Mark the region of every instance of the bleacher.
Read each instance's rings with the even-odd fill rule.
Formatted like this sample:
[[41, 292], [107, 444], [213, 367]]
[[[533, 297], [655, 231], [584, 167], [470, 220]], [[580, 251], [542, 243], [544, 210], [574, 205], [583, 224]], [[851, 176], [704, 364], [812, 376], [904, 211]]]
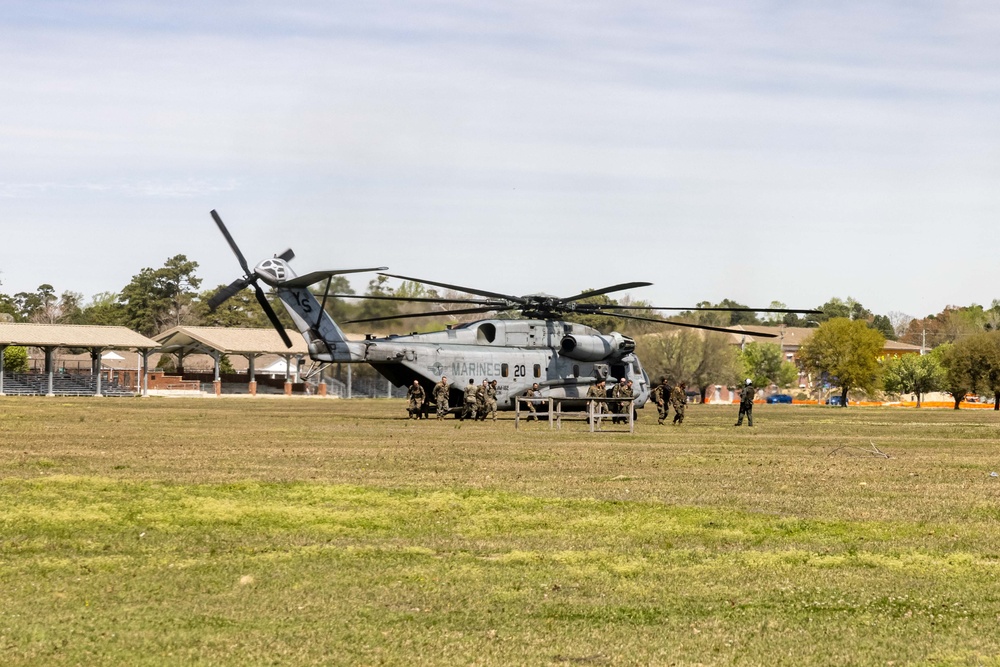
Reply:
[[[53, 377], [52, 394], [63, 396], [95, 396], [97, 389], [97, 377], [93, 375], [88, 375], [69, 373], [55, 373]], [[3, 380], [3, 393], [9, 395], [48, 395], [48, 375], [44, 373], [21, 373], [19, 374], [5, 374]], [[131, 397], [136, 394], [130, 389], [105, 380], [101, 384], [101, 395], [111, 397]]]

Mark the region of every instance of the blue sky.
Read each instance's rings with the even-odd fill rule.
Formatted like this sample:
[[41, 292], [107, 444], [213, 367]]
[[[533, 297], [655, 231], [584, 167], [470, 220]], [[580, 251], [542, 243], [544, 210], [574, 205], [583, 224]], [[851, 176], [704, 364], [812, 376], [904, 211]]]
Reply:
[[923, 316], [951, 304], [990, 303], [995, 297], [1000, 234], [1000, 9], [995, 3], [378, 2], [7, 2], [0, 7], [0, 230], [0, 290], [10, 294], [46, 283], [88, 295], [121, 289], [133, 275], [180, 252], [197, 261], [206, 286], [230, 282], [239, 270], [207, 212], [217, 208], [252, 263], [292, 246], [298, 271], [385, 264], [398, 273], [516, 294], [543, 291], [560, 295], [623, 281], [648, 280], [656, 284], [632, 294], [662, 306], [728, 298], [764, 307], [773, 299], [804, 308], [849, 295], [873, 310]]

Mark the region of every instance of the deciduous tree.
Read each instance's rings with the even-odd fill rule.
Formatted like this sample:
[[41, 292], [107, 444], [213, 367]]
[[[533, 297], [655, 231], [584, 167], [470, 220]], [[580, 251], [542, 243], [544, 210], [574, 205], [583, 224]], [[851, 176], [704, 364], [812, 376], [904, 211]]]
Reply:
[[880, 386], [881, 369], [877, 360], [884, 348], [885, 339], [879, 332], [869, 328], [865, 321], [855, 321], [845, 318], [835, 318], [822, 324], [810, 338], [800, 347], [799, 357], [804, 367], [809, 371], [818, 375], [826, 374], [831, 383], [841, 388], [841, 405], [846, 407], [848, 390], [855, 388], [861, 389], [872, 395]]
[[1000, 410], [1000, 330], [990, 330], [982, 335], [981, 352], [985, 367], [983, 375], [983, 388], [987, 390], [992, 394], [994, 403], [994, 410]]
[[962, 399], [970, 392], [988, 391], [994, 395], [994, 409], [1000, 409], [1000, 332], [990, 331], [976, 334], [962, 338], [955, 343], [941, 346], [934, 351], [941, 355], [942, 363], [946, 370], [946, 390], [953, 395], [955, 409], [959, 409]]
[[884, 357], [880, 359], [883, 372], [883, 384], [886, 391], [894, 394], [905, 393], [912, 393], [916, 395], [917, 408], [921, 407], [922, 398], [925, 393], [941, 390], [944, 380], [944, 370], [937, 355], [931, 355], [903, 354], [905, 355]]
[[833, 297], [827, 302], [816, 309], [822, 311], [820, 314], [810, 315], [810, 319], [814, 320], [821, 323], [834, 319], [841, 318], [846, 318], [852, 320], [859, 320], [867, 322], [872, 316], [872, 313], [859, 302], [851, 297], [844, 300], [837, 297]]
[[944, 383], [942, 388], [953, 396], [955, 410], [960, 409], [960, 404], [966, 395], [977, 390], [983, 377], [983, 371], [976, 347], [971, 339], [967, 338], [954, 343], [947, 343], [938, 347], [935, 351], [940, 355], [941, 363], [945, 371]]
[[746, 344], [740, 354], [746, 377], [751, 378], [755, 386], [764, 387], [773, 384], [783, 388], [793, 384], [799, 375], [796, 366], [784, 358], [784, 353], [779, 345], [772, 343], [765, 343], [751, 342]]
[[119, 295], [114, 292], [102, 292], [93, 296], [89, 304], [83, 310], [81, 323], [88, 324], [110, 326], [124, 326], [124, 310], [119, 300]]
[[[364, 319], [389, 317], [400, 313], [399, 302], [373, 299], [362, 299], [358, 305], [355, 319]], [[382, 274], [370, 280], [364, 294], [368, 296], [395, 296], [395, 291], [388, 283], [388, 279]], [[385, 320], [372, 323], [360, 323], [353, 328], [361, 328], [367, 331], [378, 331], [399, 323], [401, 320]]]
[[690, 387], [698, 387], [704, 401], [709, 389], [718, 384], [730, 386], [737, 383], [742, 372], [742, 364], [739, 357], [739, 351], [724, 334], [683, 329], [655, 334], [647, 334], [636, 339], [636, 353], [642, 361], [650, 377], [658, 379], [665, 375], [675, 382], [686, 381]]

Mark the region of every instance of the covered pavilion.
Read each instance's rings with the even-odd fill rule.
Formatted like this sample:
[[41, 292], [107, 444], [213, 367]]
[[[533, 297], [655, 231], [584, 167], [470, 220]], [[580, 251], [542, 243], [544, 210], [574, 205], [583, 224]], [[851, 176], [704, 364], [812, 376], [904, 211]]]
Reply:
[[[157, 335], [155, 341], [161, 353], [172, 354], [177, 357], [177, 370], [183, 374], [184, 357], [194, 354], [206, 354], [214, 360], [214, 388], [217, 395], [221, 393], [221, 359], [223, 355], [236, 355], [245, 357], [248, 361], [249, 392], [256, 395], [255, 361], [258, 357], [268, 354], [281, 356], [286, 362], [285, 392], [290, 394], [293, 381], [297, 380], [299, 361], [309, 354], [304, 339], [295, 331], [288, 331], [293, 347], [287, 348], [276, 330], [269, 328], [246, 328], [186, 326], [178, 326]], [[326, 385], [320, 384], [320, 391], [324, 390]]]
[[[60, 393], [106, 395], [102, 388], [101, 357], [104, 350], [136, 350], [142, 357], [142, 378], [141, 393], [147, 395], [146, 373], [149, 353], [159, 347], [159, 343], [125, 327], [110, 326], [21, 323], [0, 322], [0, 361], [7, 346], [37, 347], [43, 350], [45, 362], [43, 374], [29, 374], [23, 378], [12, 376], [9, 388], [12, 393], [44, 394], [50, 397]], [[59, 348], [82, 349], [89, 350], [91, 357], [91, 380], [84, 384], [62, 382], [71, 378], [56, 374], [53, 362], [53, 352]], [[0, 363], [0, 396], [5, 394], [3, 363]], [[15, 390], [13, 383], [16, 379], [18, 385]]]

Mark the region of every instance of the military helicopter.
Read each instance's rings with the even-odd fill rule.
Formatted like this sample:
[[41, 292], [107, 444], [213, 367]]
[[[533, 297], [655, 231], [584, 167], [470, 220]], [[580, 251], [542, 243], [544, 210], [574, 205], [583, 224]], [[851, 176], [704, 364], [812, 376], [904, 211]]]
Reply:
[[[212, 311], [242, 289], [252, 286], [263, 310], [289, 348], [292, 344], [259, 283], [272, 287], [308, 346], [310, 357], [319, 363], [367, 363], [396, 386], [410, 385], [416, 379], [430, 396], [432, 386], [446, 376], [450, 383], [449, 404], [461, 406], [465, 382], [481, 383], [483, 379], [496, 380], [498, 409], [513, 410], [516, 398], [538, 382], [542, 396], [557, 399], [580, 399], [597, 379], [632, 380], [635, 406], [641, 407], [650, 395], [650, 381], [635, 353], [635, 340], [616, 332], [605, 334], [589, 326], [559, 319], [568, 314], [598, 315], [727, 333], [744, 333], [723, 327], [662, 320], [622, 311], [696, 310], [798, 313], [811, 311], [787, 309], [641, 307], [585, 303], [588, 298], [653, 284], [646, 282], [626, 282], [563, 297], [540, 294], [516, 296], [435, 281], [384, 273], [380, 275], [471, 294], [470, 298], [413, 297], [331, 294], [329, 290], [333, 276], [357, 272], [386, 271], [386, 267], [314, 271], [299, 277], [289, 265], [295, 254], [290, 249], [258, 263], [252, 270], [215, 209], [210, 213], [238, 260], [245, 275], [218, 291], [208, 302]], [[347, 323], [372, 322], [439, 315], [520, 313], [517, 319], [487, 319], [459, 324], [436, 332], [378, 337], [369, 334], [364, 341], [350, 341], [325, 309], [328, 298], [374, 299], [431, 304], [460, 304], [468, 307], [445, 311], [410, 313], [354, 320]], [[326, 280], [320, 301], [309, 287]]]

